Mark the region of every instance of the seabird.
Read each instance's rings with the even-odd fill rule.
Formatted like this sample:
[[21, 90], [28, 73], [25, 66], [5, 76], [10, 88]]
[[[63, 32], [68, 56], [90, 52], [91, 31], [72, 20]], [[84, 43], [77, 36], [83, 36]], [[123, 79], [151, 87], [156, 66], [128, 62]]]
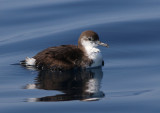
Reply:
[[109, 45], [105, 43], [102, 43], [99, 39], [99, 37], [97, 33], [89, 30], [82, 32], [80, 36], [78, 41], [78, 45], [64, 45], [52, 47], [50, 47], [38, 53], [38, 54], [31, 58], [28, 57], [24, 60], [19, 63], [25, 66], [32, 66], [37, 68], [41, 70], [68, 70], [78, 68], [83, 68], [81, 69], [90, 68], [99, 67], [104, 65], [104, 63], [101, 52], [97, 47], [100, 45], [105, 47], [109, 47]]

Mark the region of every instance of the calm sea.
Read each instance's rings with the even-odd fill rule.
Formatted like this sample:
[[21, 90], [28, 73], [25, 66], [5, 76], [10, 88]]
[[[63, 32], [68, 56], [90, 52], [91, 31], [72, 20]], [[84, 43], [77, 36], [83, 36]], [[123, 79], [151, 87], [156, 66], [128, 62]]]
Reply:
[[[0, 113], [83, 113], [160, 113], [160, 0], [0, 0], [0, 83]], [[76, 71], [60, 73], [62, 72], [50, 72], [28, 69], [19, 65], [11, 65], [17, 63], [27, 57], [32, 57], [38, 52], [50, 46], [56, 46], [64, 44], [76, 44], [79, 36], [84, 30], [92, 30], [98, 33], [100, 37], [100, 40], [109, 44], [110, 48], [101, 47], [101, 49], [105, 63], [104, 68], [87, 70], [79, 72]]]

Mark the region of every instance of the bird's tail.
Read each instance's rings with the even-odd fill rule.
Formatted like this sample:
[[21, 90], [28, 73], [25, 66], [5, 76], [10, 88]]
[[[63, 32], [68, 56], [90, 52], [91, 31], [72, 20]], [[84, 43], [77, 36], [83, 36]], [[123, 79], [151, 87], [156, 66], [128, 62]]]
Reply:
[[21, 66], [22, 65], [26, 65], [26, 61], [25, 60], [21, 60], [23, 61], [20, 61]]

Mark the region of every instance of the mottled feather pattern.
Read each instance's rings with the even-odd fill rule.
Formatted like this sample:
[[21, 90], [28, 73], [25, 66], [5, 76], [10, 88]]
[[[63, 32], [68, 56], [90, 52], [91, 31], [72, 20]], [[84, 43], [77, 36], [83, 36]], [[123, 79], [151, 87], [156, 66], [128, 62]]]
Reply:
[[[69, 69], [82, 67], [88, 65], [90, 65], [91, 61], [86, 57], [85, 59], [84, 56], [85, 58], [83, 51], [80, 50], [77, 46], [73, 45], [60, 45], [62, 46], [52, 47], [48, 48], [34, 56], [35, 57], [32, 57], [36, 59], [36, 66], [40, 69], [44, 69], [61, 70], [65, 70]], [[82, 56], [84, 59], [82, 62]], [[66, 50], [68, 51], [65, 51]]]

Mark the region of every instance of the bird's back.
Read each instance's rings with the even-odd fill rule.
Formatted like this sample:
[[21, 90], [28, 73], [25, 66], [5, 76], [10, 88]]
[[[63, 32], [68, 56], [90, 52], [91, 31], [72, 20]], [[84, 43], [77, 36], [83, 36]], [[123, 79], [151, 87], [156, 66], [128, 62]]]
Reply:
[[55, 47], [51, 47], [44, 50], [33, 57], [35, 60], [36, 58], [36, 66], [40, 69], [44, 69], [61, 70], [66, 70], [78, 67], [80, 67], [82, 63], [81, 64], [82, 58], [84, 55], [83, 51], [82, 50], [77, 47], [79, 46], [71, 45], [60, 45], [62, 46]]

